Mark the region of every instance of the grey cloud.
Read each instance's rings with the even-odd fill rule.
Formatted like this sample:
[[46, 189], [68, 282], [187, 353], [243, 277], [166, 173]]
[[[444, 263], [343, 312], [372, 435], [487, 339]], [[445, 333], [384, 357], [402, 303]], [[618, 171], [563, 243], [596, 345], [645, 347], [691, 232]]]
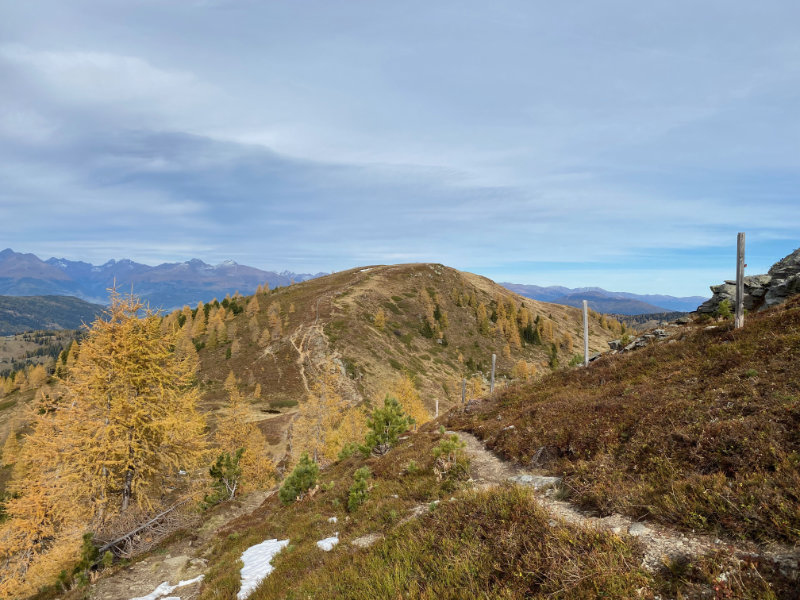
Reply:
[[[353, 2], [268, 3], [214, 0], [189, 3], [31, 0], [6, 7], [0, 31], [0, 82], [0, 216], [16, 223], [7, 244], [33, 251], [61, 243], [83, 259], [106, 260], [105, 252], [142, 257], [225, 259], [294, 270], [328, 270], [365, 262], [429, 259], [498, 273], [522, 257], [564, 264], [591, 263], [609, 275], [616, 261], [654, 253], [661, 257], [684, 251], [716, 252], [737, 228], [749, 227], [753, 240], [796, 240], [798, 166], [800, 55], [795, 29], [800, 7], [789, 1], [760, 6], [722, 2], [574, 2], [423, 3]], [[696, 287], [703, 269], [694, 269]]]

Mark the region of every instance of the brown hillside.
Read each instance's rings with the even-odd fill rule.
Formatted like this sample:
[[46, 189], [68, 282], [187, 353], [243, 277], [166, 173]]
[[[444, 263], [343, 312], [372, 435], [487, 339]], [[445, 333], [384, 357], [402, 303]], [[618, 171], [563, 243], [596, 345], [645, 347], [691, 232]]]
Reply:
[[589, 368], [553, 374], [532, 385], [519, 386], [450, 416], [449, 426], [473, 432], [501, 455], [564, 477], [565, 489], [576, 503], [603, 515], [619, 512], [689, 529], [757, 540], [796, 544], [800, 538], [800, 379], [796, 361], [800, 355], [800, 299], [794, 299], [785, 306], [747, 317], [744, 329], [734, 330], [730, 322], [686, 328], [681, 337], [631, 353], [604, 357]]
[[[497, 378], [500, 386], [509, 380], [519, 359], [534, 366], [539, 374], [549, 370], [550, 343], [556, 344], [560, 364], [565, 365], [581, 348], [581, 315], [579, 309], [538, 302], [518, 296], [485, 278], [433, 263], [358, 268], [248, 297], [233, 298], [234, 310], [226, 310], [225, 325], [227, 341], [213, 342], [211, 330], [192, 339], [200, 348], [202, 386], [208, 410], [213, 410], [225, 400], [223, 381], [232, 370], [252, 399], [252, 419], [260, 421], [277, 457], [283, 454], [287, 430], [298, 402], [302, 402], [327, 357], [331, 357], [345, 375], [340, 392], [350, 404], [374, 400], [402, 373], [411, 374], [431, 414], [438, 398], [441, 412], [460, 401], [462, 377], [488, 384], [492, 353], [497, 354]], [[599, 316], [593, 313], [590, 326], [591, 352], [607, 350], [607, 341], [619, 334], [601, 326]], [[541, 343], [528, 343], [520, 333], [521, 310], [526, 309], [537, 322]], [[488, 316], [482, 332], [477, 316], [484, 305]], [[386, 318], [382, 328], [376, 318], [380, 310]], [[470, 380], [469, 398], [478, 393]], [[510, 320], [514, 319], [516, 332], [511, 332]], [[262, 395], [253, 397], [258, 385]]]

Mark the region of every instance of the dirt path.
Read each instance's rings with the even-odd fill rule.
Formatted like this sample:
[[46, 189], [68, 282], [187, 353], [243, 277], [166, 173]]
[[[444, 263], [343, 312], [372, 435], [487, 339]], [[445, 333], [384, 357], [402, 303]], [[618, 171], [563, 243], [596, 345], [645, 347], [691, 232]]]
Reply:
[[310, 393], [308, 381], [305, 371], [305, 364], [308, 357], [307, 342], [310, 330], [304, 331], [303, 325], [300, 325], [292, 334], [288, 339], [298, 355], [296, 361], [306, 394]]
[[[224, 510], [205, 520], [191, 535], [176, 540], [123, 568], [111, 575], [103, 578], [90, 586], [87, 598], [91, 600], [126, 600], [146, 596], [154, 591], [160, 585], [166, 581], [170, 586], [194, 579], [204, 574], [207, 567], [205, 555], [208, 543], [216, 532], [235, 519], [252, 512], [262, 504], [266, 498], [276, 492], [255, 492], [245, 497], [239, 502], [228, 505]], [[163, 597], [192, 600], [198, 597], [201, 585], [199, 581], [176, 589]]]
[[619, 514], [600, 518], [584, 512], [567, 502], [556, 500], [554, 496], [559, 482], [559, 478], [547, 477], [534, 471], [526, 471], [519, 467], [503, 460], [485, 448], [481, 440], [471, 434], [463, 432], [448, 432], [457, 434], [466, 444], [466, 450], [471, 459], [471, 475], [478, 487], [490, 487], [510, 481], [537, 489], [537, 499], [553, 516], [569, 523], [595, 528], [619, 534], [626, 533], [639, 539], [644, 549], [643, 567], [653, 571], [662, 566], [666, 558], [671, 560], [699, 555], [723, 549], [727, 550], [740, 559], [757, 556], [765, 558], [775, 563], [788, 573], [797, 573], [800, 568], [800, 549], [788, 547], [762, 548], [750, 543], [739, 542], [732, 544], [713, 537], [685, 533], [650, 522], [639, 522]]

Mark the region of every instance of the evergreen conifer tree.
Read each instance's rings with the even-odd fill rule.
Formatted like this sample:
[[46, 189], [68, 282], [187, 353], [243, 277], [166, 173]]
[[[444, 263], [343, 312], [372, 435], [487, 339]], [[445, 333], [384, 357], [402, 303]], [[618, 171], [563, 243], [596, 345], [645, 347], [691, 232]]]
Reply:
[[307, 453], [303, 453], [298, 463], [290, 474], [285, 480], [279, 491], [279, 499], [284, 504], [290, 504], [300, 498], [310, 489], [316, 485], [319, 470], [319, 466], [313, 462]]
[[367, 422], [368, 432], [361, 452], [365, 454], [373, 453], [379, 455], [386, 454], [392, 446], [396, 444], [400, 435], [408, 430], [409, 426], [413, 424], [414, 420], [406, 414], [397, 399], [387, 395], [384, 400], [383, 406], [375, 409]]

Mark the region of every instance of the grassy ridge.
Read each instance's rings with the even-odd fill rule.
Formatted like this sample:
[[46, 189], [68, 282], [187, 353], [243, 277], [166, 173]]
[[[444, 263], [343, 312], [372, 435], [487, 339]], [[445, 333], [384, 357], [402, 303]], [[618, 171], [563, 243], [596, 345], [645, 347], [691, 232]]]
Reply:
[[745, 329], [734, 331], [729, 324], [687, 333], [679, 343], [655, 345], [635, 353], [606, 357], [590, 368], [554, 374], [533, 385], [516, 387], [470, 412], [453, 416], [448, 425], [474, 432], [498, 453], [526, 465], [532, 462], [564, 477], [574, 502], [603, 514], [617, 511], [681, 527], [764, 541], [798, 542], [800, 538], [800, 371], [796, 368], [800, 349], [800, 299], [780, 309], [748, 317]]

